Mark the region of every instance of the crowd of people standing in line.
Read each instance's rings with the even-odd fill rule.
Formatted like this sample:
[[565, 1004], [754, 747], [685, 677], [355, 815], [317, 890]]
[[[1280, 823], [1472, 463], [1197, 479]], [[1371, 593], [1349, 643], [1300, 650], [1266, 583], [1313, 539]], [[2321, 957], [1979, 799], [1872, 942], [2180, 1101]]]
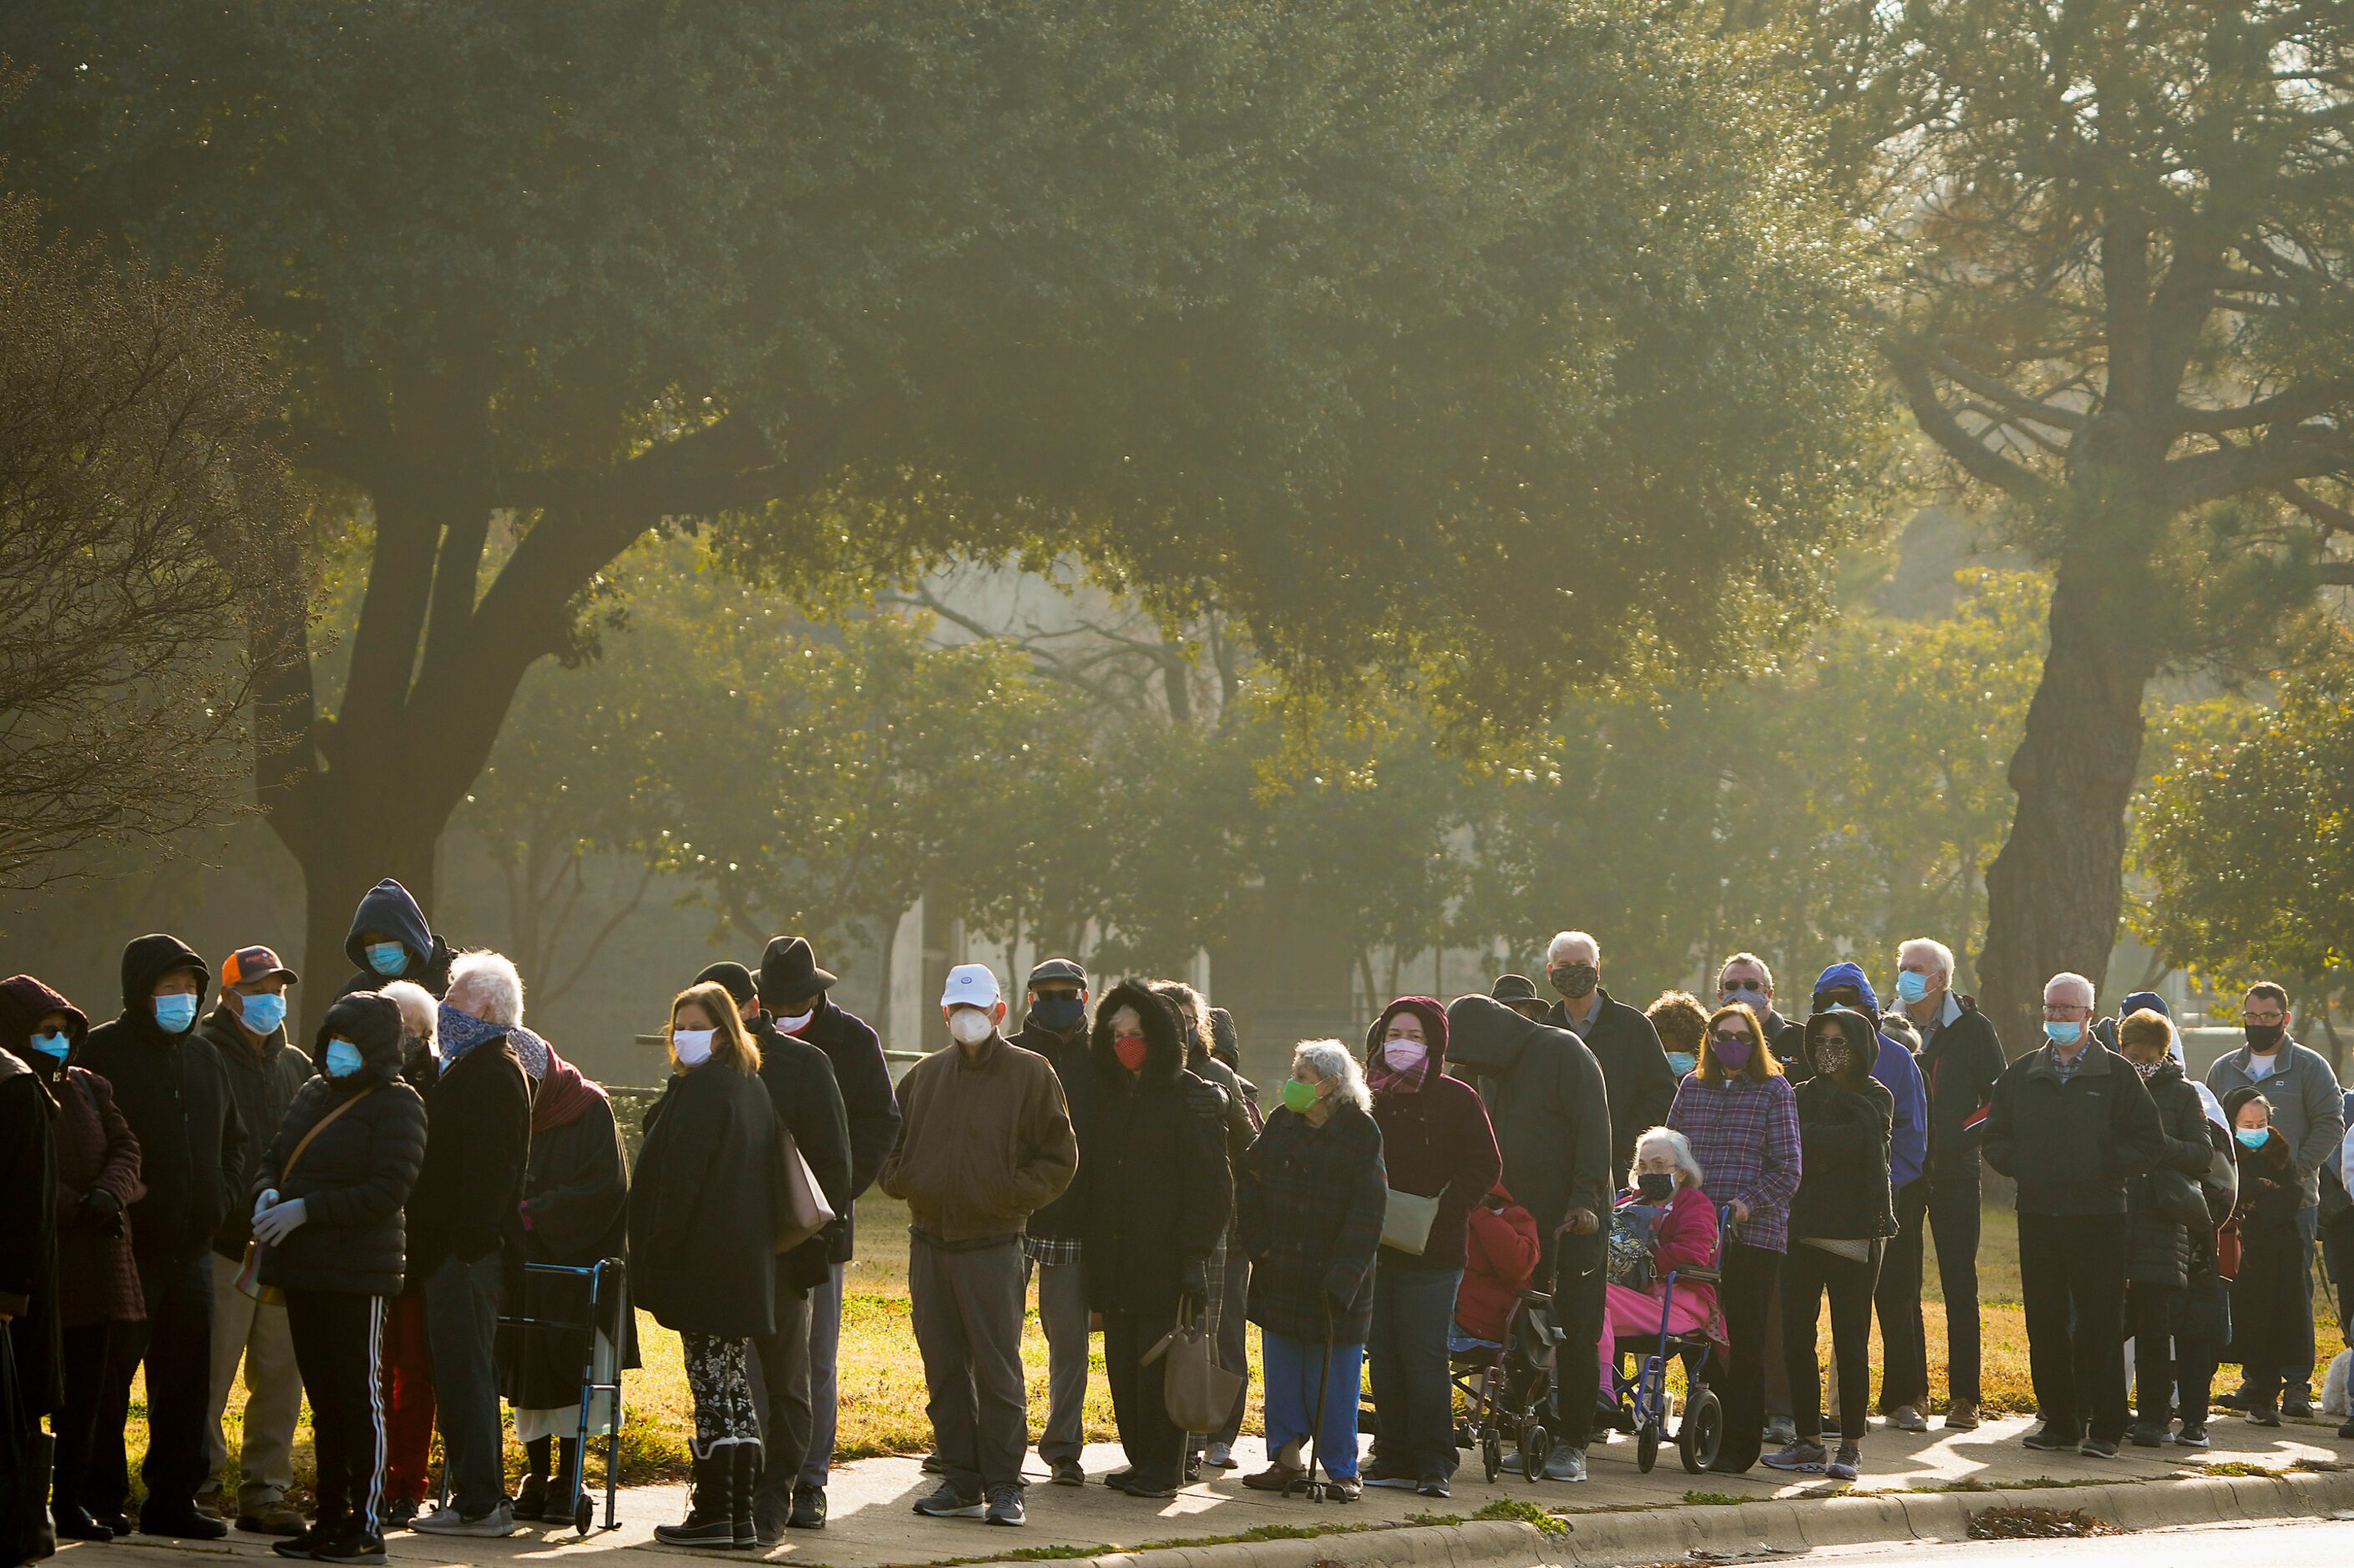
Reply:
[[[1029, 1420], [1019, 1338], [1034, 1278], [1050, 1363], [1041, 1456], [1054, 1482], [1079, 1486], [1090, 1336], [1097, 1330], [1126, 1466], [1101, 1479], [1145, 1499], [1234, 1467], [1246, 1397], [1204, 1432], [1172, 1417], [1153, 1352], [1190, 1325], [1242, 1371], [1246, 1321], [1260, 1329], [1267, 1464], [1242, 1484], [1282, 1490], [1320, 1465], [1334, 1498], [1386, 1484], [1446, 1497], [1458, 1452], [1449, 1351], [1495, 1344], [1523, 1299], [1543, 1299], [1564, 1345], [1548, 1388], [1546, 1479], [1580, 1482], [1595, 1432], [1618, 1417], [1611, 1374], [1622, 1336], [1705, 1335], [1725, 1418], [1714, 1467], [1856, 1476], [1874, 1401], [1867, 1342], [1876, 1315], [1884, 1349], [1877, 1411], [1893, 1428], [1925, 1430], [1932, 1394], [1920, 1295], [1925, 1243], [1934, 1237], [1946, 1305], [1948, 1429], [1974, 1428], [1982, 1394], [1976, 1272], [1982, 1161], [2013, 1181], [2040, 1450], [2204, 1444], [2217, 1365], [2237, 1361], [2244, 1383], [2220, 1402], [2261, 1427], [2311, 1410], [2311, 1263], [2325, 1206], [2345, 1211], [2346, 1101], [2326, 1060], [2292, 1039], [2286, 992], [2261, 982], [2243, 998], [2244, 1044], [2192, 1082], [2163, 1001], [2145, 991], [2100, 1019], [2090, 980], [2062, 973], [2045, 986], [2043, 1044], [2011, 1061], [1935, 939], [1903, 943], [1888, 1011], [1857, 963], [1824, 969], [1800, 1021], [1779, 1012], [1770, 968], [1745, 951], [1720, 966], [1715, 1006], [1673, 991], [1639, 1012], [1602, 989], [1599, 943], [1571, 930], [1548, 945], [1550, 1000], [1518, 974], [1450, 1002], [1403, 996], [1380, 1011], [1360, 1046], [1303, 1042], [1269, 1108], [1243, 1074], [1233, 1020], [1182, 982], [1122, 980], [1097, 998], [1079, 963], [1050, 958], [1028, 974], [1021, 1029], [988, 967], [954, 968], [939, 1001], [949, 1043], [893, 1082], [875, 1032], [839, 1006], [807, 940], [779, 937], [758, 966], [713, 964], [675, 996], [664, 1036], [671, 1070], [632, 1169], [608, 1096], [523, 1023], [523, 979], [498, 953], [451, 950], [397, 881], [362, 899], [346, 948], [355, 966], [304, 1051], [286, 1037], [291, 971], [267, 946], [239, 948], [215, 968], [174, 937], [142, 936], [124, 949], [121, 1016], [102, 1026], [29, 975], [0, 981], [0, 1157], [12, 1202], [0, 1207], [0, 1309], [24, 1414], [50, 1420], [56, 1533], [100, 1541], [133, 1530], [123, 1435], [132, 1377], [144, 1368], [149, 1430], [137, 1530], [188, 1539], [264, 1532], [282, 1556], [381, 1563], [387, 1529], [484, 1538], [571, 1517], [583, 1446], [616, 1413], [580, 1387], [637, 1365], [633, 1305], [681, 1337], [695, 1412], [689, 1511], [663, 1541], [731, 1550], [825, 1526], [843, 1277], [870, 1186], [907, 1203], [909, 1293], [935, 1444], [919, 1514], [1022, 1524]], [[307, 1392], [319, 1468], [313, 1519], [290, 1507], [293, 1428]], [[626, 1255], [629, 1289], [588, 1323], [586, 1270]], [[822, 1226], [785, 1237], [796, 1168], [822, 1195]], [[221, 1417], [240, 1367], [247, 1391], [232, 1499]], [[1836, 1408], [1826, 1411], [1816, 1328], [1828, 1301]], [[427, 1449], [439, 1425], [448, 1500], [428, 1510]], [[527, 1461], [512, 1496], [504, 1468], [503, 1399]], [[1360, 1402], [1369, 1380], [1378, 1429], [1360, 1467]], [[1706, 1271], [1670, 1300], [1673, 1270]]]

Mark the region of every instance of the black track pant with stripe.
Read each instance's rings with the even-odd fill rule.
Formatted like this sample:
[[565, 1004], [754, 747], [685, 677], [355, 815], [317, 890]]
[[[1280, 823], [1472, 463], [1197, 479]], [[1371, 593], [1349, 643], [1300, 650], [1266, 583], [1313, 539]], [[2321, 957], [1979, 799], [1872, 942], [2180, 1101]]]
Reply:
[[289, 1327], [297, 1365], [312, 1407], [317, 1473], [315, 1518], [323, 1525], [352, 1524], [371, 1536], [381, 1534], [382, 1476], [387, 1452], [385, 1405], [378, 1372], [386, 1313], [384, 1298], [348, 1292], [288, 1290]]

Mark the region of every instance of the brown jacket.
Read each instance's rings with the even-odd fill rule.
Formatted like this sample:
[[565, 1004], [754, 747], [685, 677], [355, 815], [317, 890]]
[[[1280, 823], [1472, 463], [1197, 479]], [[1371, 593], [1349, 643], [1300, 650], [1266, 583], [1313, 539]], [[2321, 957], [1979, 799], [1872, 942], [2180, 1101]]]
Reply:
[[912, 1066], [897, 1086], [901, 1120], [896, 1139], [877, 1177], [883, 1192], [907, 1202], [914, 1229], [936, 1243], [965, 1243], [1020, 1234], [1033, 1212], [1064, 1192], [1077, 1170], [1077, 1149], [1059, 1079], [1045, 1058], [993, 1034], [971, 1062], [960, 1045], [938, 1051]]

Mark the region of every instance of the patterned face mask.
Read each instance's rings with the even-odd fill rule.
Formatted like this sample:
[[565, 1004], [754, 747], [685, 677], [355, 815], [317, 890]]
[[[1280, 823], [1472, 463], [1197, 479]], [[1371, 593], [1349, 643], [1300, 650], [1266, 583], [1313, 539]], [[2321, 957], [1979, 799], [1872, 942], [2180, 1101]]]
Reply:
[[2163, 1059], [2147, 1063], [2128, 1058], [2130, 1064], [2140, 1077], [2146, 1081], [2151, 1078], [2163, 1064]]

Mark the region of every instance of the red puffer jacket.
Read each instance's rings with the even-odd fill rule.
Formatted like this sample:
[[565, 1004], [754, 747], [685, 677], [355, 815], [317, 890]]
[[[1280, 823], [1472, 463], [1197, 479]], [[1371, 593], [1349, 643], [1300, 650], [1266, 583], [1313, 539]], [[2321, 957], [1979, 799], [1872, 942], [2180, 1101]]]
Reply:
[[1542, 1253], [1536, 1224], [1529, 1212], [1516, 1203], [1500, 1181], [1490, 1190], [1486, 1202], [1471, 1210], [1467, 1221], [1467, 1261], [1456, 1307], [1457, 1326], [1474, 1338], [1501, 1342], [1511, 1308], [1522, 1291], [1529, 1287]]

